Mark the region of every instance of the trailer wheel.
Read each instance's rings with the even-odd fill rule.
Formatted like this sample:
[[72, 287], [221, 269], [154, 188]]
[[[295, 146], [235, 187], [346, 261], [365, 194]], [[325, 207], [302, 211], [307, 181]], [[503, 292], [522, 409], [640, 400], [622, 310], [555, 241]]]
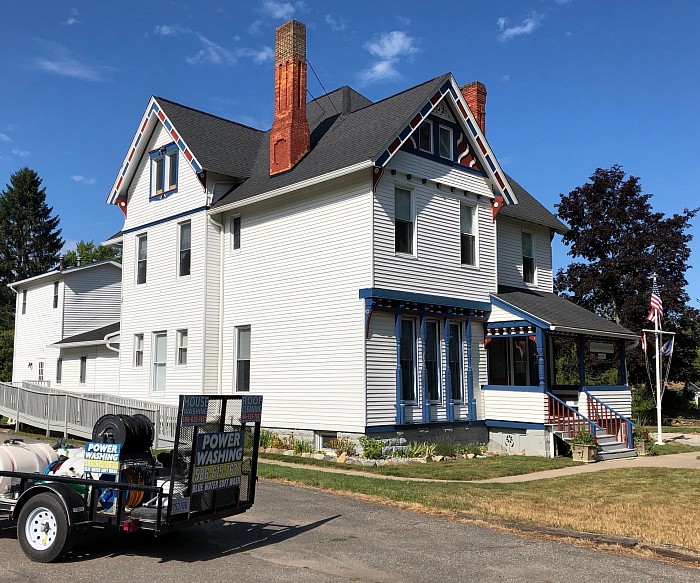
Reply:
[[28, 500], [20, 512], [17, 527], [17, 533], [20, 545], [23, 551], [32, 561], [45, 563], [54, 561], [72, 547], [74, 537], [70, 531], [67, 514], [64, 506], [55, 494], [45, 492], [37, 495]]

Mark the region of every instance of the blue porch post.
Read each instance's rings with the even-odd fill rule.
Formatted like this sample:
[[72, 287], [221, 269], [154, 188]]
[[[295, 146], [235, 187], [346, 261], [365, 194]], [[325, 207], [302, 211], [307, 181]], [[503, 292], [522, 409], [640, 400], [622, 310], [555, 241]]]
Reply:
[[536, 327], [536, 346], [538, 361], [539, 386], [544, 392], [546, 385], [546, 378], [545, 359], [544, 355], [545, 351], [545, 338], [544, 331], [541, 327]]
[[446, 414], [446, 420], [450, 422], [454, 421], [454, 402], [452, 394], [452, 384], [450, 362], [450, 319], [448, 315], [444, 320], [443, 334], [443, 338], [445, 349], [445, 360], [446, 364], [445, 373], [445, 392]]
[[476, 420], [476, 403], [474, 397], [473, 377], [472, 358], [472, 321], [471, 318], [467, 320], [466, 328], [467, 374], [467, 399], [469, 420]]
[[422, 421], [426, 423], [430, 421], [430, 406], [427, 389], [427, 370], [425, 365], [426, 347], [426, 319], [425, 314], [422, 314], [420, 318], [421, 351], [422, 358], [421, 359], [420, 376], [421, 384], [420, 391], [422, 403]]
[[396, 357], [396, 423], [401, 426], [405, 421], [405, 406], [403, 402], [402, 386], [401, 353], [401, 313], [397, 311], [395, 318]]
[[619, 350], [620, 366], [619, 372], [620, 378], [620, 383], [623, 385], [627, 385], [627, 378], [626, 355], [626, 349], [625, 342], [621, 341], [619, 344], [620, 348]]

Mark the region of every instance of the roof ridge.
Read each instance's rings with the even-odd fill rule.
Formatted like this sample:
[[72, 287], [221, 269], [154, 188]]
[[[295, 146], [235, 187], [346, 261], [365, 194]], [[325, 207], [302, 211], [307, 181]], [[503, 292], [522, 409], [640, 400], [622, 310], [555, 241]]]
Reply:
[[378, 101], [371, 103], [350, 113], [353, 114], [370, 107], [381, 104], [383, 102], [397, 97], [408, 92], [418, 89], [418, 88], [429, 84], [439, 79], [450, 77], [451, 73], [449, 72], [442, 75], [437, 76], [427, 81], [418, 84], [412, 87], [406, 89], [402, 91], [386, 97]]
[[263, 130], [229, 119], [208, 112], [186, 105], [176, 102], [166, 98], [154, 95], [153, 98], [157, 100], [161, 100], [185, 109], [223, 121], [248, 129], [250, 129], [254, 131], [263, 133], [268, 130]]

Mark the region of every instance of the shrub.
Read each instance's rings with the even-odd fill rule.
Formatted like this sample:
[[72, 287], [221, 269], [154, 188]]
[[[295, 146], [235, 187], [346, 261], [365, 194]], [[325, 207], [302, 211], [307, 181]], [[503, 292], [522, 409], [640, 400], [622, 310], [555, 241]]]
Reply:
[[484, 455], [487, 451], [487, 445], [478, 443], [471, 443], [458, 446], [458, 453], [461, 455], [466, 455], [470, 454], [477, 455]]
[[295, 438], [293, 433], [286, 436], [281, 436], [273, 432], [270, 439], [270, 447], [277, 449], [281, 449], [286, 450], [294, 449]]
[[313, 444], [309, 441], [301, 439], [297, 439], [293, 445], [293, 449], [295, 454], [308, 453], [313, 453], [314, 449], [313, 448]]
[[367, 459], [379, 459], [382, 454], [382, 442], [376, 439], [372, 438], [363, 435], [358, 438], [359, 443], [363, 450], [362, 456]]
[[260, 447], [265, 448], [272, 447], [273, 436], [277, 435], [270, 430], [265, 429], [261, 429], [260, 436], [260, 444], [259, 442]]
[[411, 442], [410, 447], [410, 457], [428, 457], [434, 455], [437, 448], [437, 444], [430, 442]]
[[597, 441], [595, 436], [588, 431], [582, 430], [576, 435], [572, 441], [572, 444], [577, 445], [597, 445]]
[[336, 438], [331, 439], [328, 443], [329, 447], [339, 456], [343, 453], [347, 454], [349, 456], [354, 456], [356, 453], [356, 447], [353, 441], [348, 438]]
[[458, 445], [452, 437], [442, 436], [435, 443], [435, 455], [439, 455], [448, 457], [452, 457], [458, 455]]

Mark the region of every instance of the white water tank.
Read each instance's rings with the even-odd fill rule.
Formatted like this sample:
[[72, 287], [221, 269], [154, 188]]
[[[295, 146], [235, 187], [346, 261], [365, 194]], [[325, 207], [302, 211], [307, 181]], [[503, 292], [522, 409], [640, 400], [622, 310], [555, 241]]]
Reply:
[[[51, 447], [45, 444], [26, 444], [16, 443], [14, 444], [5, 444], [0, 447], [0, 471], [7, 471], [31, 473], [43, 473], [48, 464], [57, 459], [57, 454]], [[19, 482], [18, 478], [0, 477], [0, 495], [4, 494], [11, 484]]]

